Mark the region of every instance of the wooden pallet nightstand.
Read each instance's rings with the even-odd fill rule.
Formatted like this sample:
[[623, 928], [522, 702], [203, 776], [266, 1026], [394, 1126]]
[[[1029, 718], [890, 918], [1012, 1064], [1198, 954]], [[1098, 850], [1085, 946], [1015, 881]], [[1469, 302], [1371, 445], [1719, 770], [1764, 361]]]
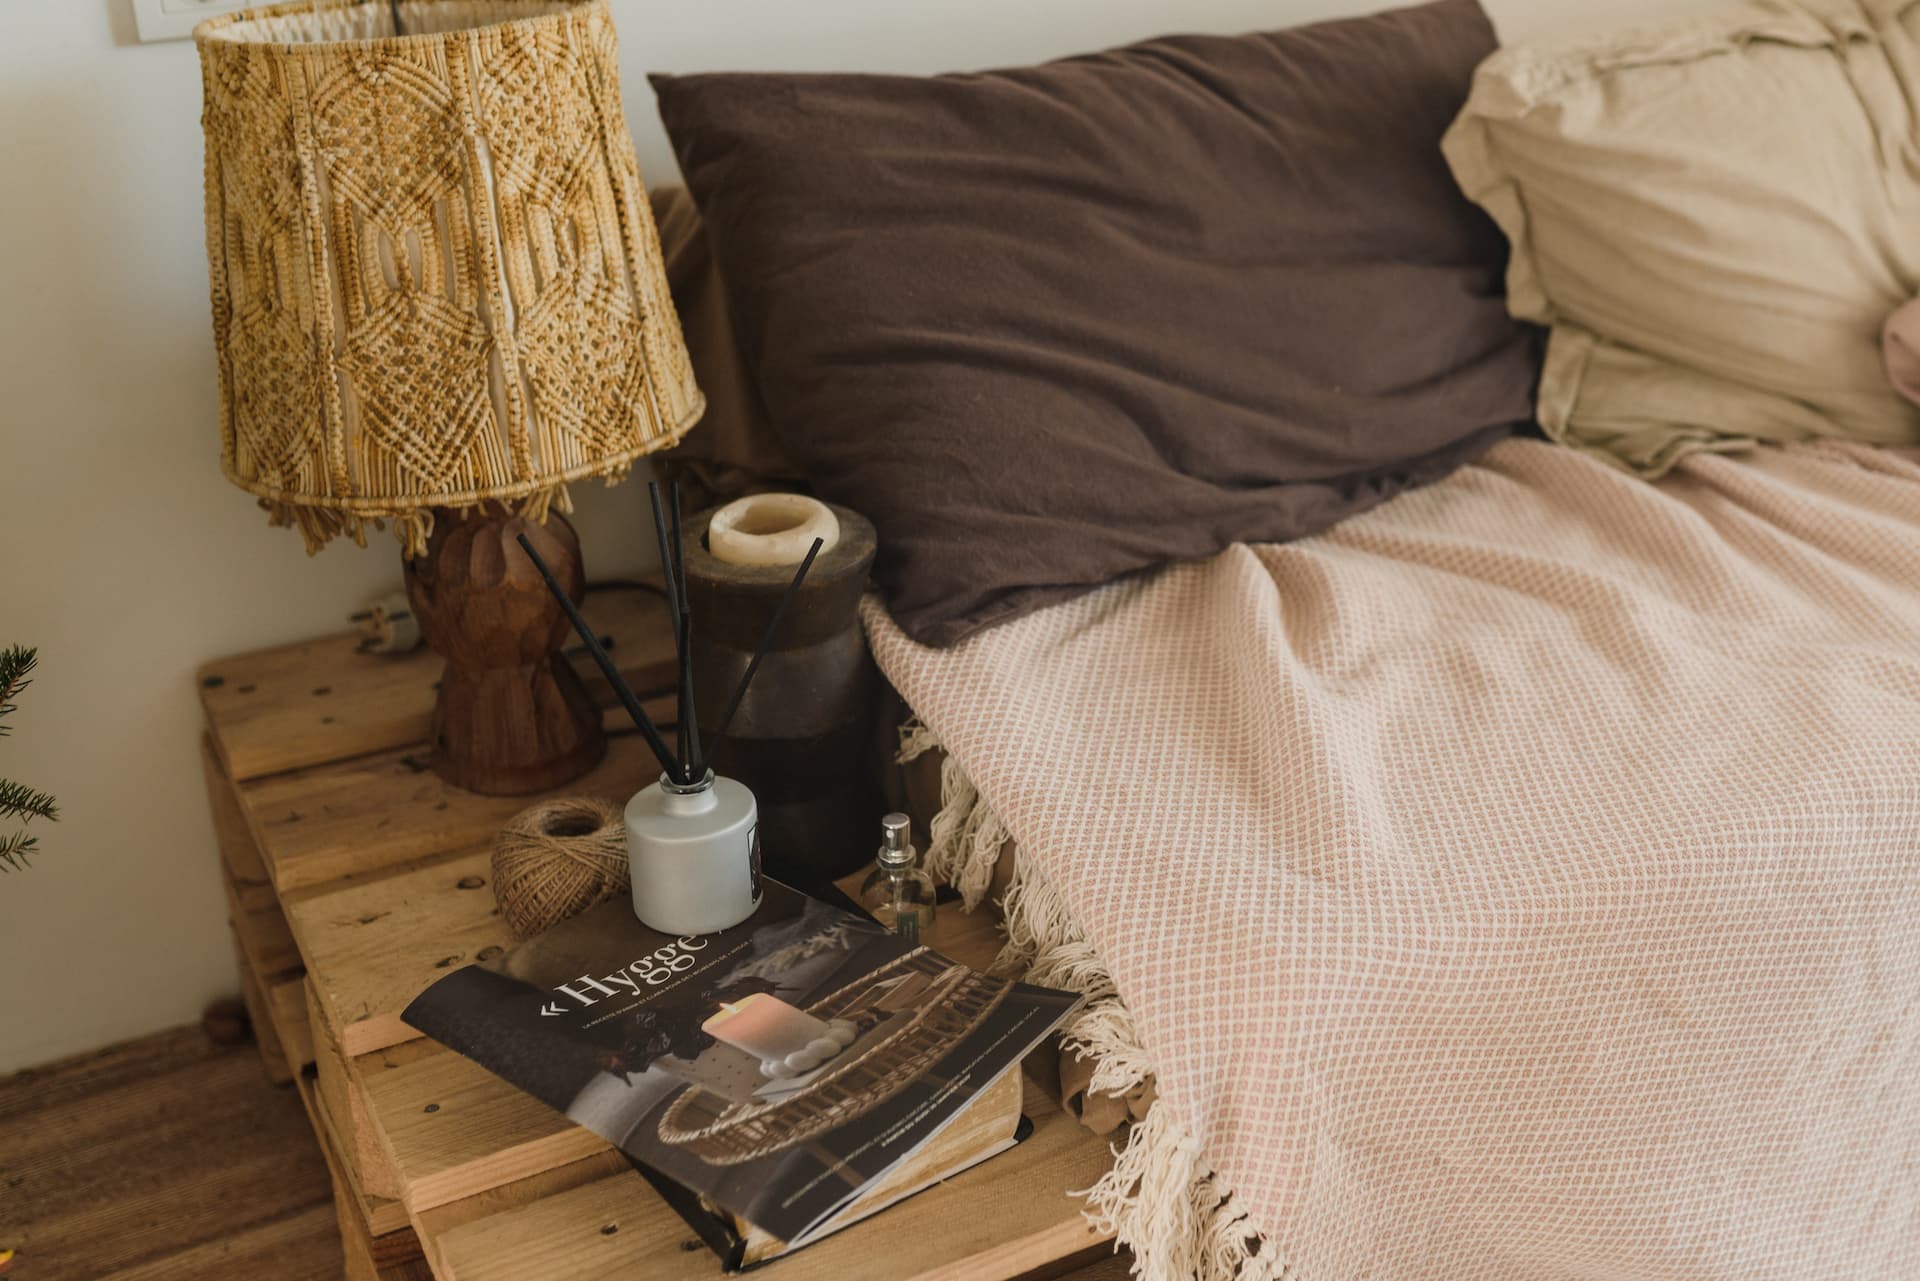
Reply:
[[[510, 944], [489, 888], [491, 838], [502, 823], [537, 797], [484, 797], [449, 787], [426, 767], [425, 737], [440, 660], [424, 650], [400, 657], [363, 654], [348, 634], [210, 663], [198, 673], [207, 726], [202, 748], [245, 997], [270, 1075], [297, 1088], [333, 1173], [349, 1281], [568, 1281], [617, 1275], [637, 1281], [674, 1281], [723, 1274], [689, 1229], [607, 1143], [400, 1022], [400, 1009], [438, 975]], [[754, 1270], [769, 1281], [857, 1281], [869, 1277], [982, 1281], [1062, 1275], [1103, 1246], [1066, 1190], [1088, 1186], [1109, 1166], [1109, 1149], [1029, 1082], [1026, 1109], [1036, 1128], [1021, 1146], [817, 1245]], [[671, 682], [671, 640], [662, 602], [643, 591], [593, 594], [584, 608], [636, 690], [664, 690]], [[560, 791], [627, 797], [656, 771], [598, 674], [583, 660], [582, 673], [608, 710], [609, 754], [597, 771]], [[990, 920], [947, 913], [930, 942], [955, 957], [984, 967], [998, 946]], [[659, 698], [648, 710], [671, 718], [671, 698]]]

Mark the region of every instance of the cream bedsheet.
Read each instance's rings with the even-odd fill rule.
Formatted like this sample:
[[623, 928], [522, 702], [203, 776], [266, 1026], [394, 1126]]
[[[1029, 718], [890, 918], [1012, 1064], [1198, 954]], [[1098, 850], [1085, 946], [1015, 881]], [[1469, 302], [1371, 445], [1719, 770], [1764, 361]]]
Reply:
[[1567, 449], [1511, 441], [1448, 480], [1298, 544], [1250, 547], [1105, 589], [936, 652], [910, 643], [869, 603], [866, 620], [880, 665], [951, 755], [1069, 921], [1048, 926], [1060, 947], [1083, 934], [1123, 997], [1160, 1099], [1102, 1198], [1148, 1274], [1337, 1280], [1920, 1277], [1920, 459], [1854, 445], [1808, 444], [1737, 459], [1699, 454], [1653, 486]]

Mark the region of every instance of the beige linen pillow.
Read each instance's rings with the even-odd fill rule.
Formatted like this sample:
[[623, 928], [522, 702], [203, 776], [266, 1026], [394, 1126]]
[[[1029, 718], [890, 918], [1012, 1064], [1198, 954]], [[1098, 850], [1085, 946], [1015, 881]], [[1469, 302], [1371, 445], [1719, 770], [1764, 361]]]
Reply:
[[1893, 392], [1881, 364], [1880, 325], [1920, 284], [1920, 144], [1916, 144], [1916, 85], [1920, 83], [1920, 0], [1754, 0], [1712, 13], [1553, 44], [1510, 46], [1487, 59], [1442, 147], [1464, 192], [1492, 214], [1513, 243], [1507, 283], [1513, 314], [1552, 327], [1539, 396], [1538, 419], [1549, 436], [1653, 476], [1689, 452], [1828, 435], [1888, 444], [1920, 442], [1920, 410]]

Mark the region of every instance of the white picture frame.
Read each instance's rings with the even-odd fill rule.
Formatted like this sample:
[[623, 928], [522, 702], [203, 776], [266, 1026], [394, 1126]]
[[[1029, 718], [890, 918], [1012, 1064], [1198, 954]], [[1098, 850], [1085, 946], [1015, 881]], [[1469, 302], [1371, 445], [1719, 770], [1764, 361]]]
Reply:
[[146, 43], [185, 39], [189, 37], [194, 26], [210, 17], [248, 7], [263, 0], [131, 0], [139, 42]]

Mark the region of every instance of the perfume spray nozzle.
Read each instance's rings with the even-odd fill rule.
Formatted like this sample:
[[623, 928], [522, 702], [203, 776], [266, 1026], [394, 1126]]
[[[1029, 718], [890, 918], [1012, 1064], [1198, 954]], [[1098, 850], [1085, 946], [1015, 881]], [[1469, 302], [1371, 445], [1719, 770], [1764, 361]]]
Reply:
[[881, 821], [883, 841], [876, 855], [881, 863], [892, 865], [905, 865], [914, 861], [914, 851], [910, 842], [910, 820], [906, 814], [895, 812], [884, 816]]

